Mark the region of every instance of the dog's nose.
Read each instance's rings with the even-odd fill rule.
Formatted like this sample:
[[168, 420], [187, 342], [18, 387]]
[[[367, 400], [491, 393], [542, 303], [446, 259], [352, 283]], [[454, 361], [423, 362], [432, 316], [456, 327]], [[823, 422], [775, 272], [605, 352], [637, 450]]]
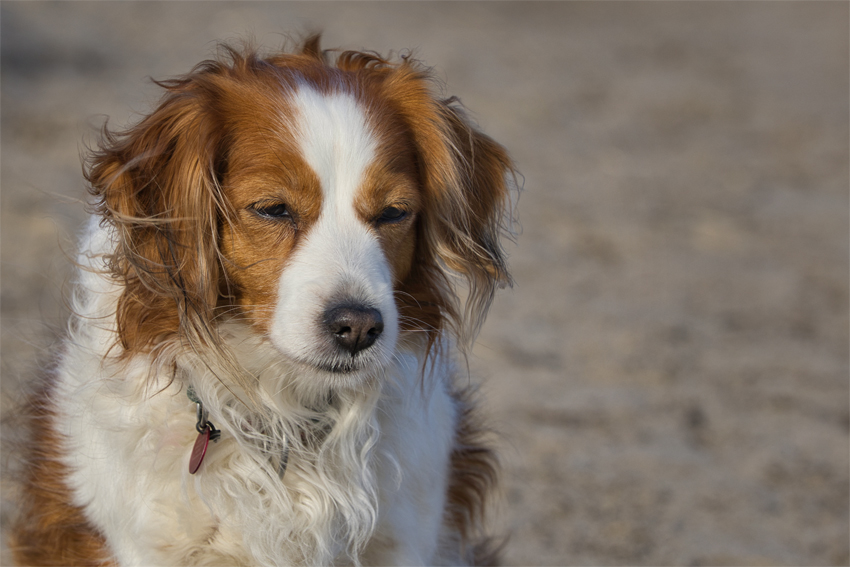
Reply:
[[332, 308], [326, 311], [324, 321], [327, 329], [339, 346], [353, 355], [373, 345], [383, 331], [384, 325], [380, 311], [374, 308], [366, 307], [341, 306]]

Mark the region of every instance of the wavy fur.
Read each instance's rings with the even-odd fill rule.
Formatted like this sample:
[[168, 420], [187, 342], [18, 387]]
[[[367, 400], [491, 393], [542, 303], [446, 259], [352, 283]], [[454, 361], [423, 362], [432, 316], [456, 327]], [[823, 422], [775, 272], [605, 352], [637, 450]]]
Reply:
[[[473, 126], [455, 101], [437, 99], [429, 73], [409, 56], [394, 62], [371, 53], [322, 51], [317, 36], [309, 38], [297, 53], [262, 57], [254, 50], [223, 47], [220, 59], [202, 63], [184, 77], [158, 83], [167, 91], [155, 111], [120, 134], [106, 130], [87, 167], [94, 213], [82, 239], [72, 318], [63, 352], [35, 407], [22, 510], [10, 543], [20, 564], [214, 565], [451, 564], [489, 561], [483, 511], [496, 481], [497, 467], [470, 393], [458, 387], [453, 351], [471, 344], [498, 287], [511, 282], [499, 241], [508, 224], [514, 168], [504, 149]], [[186, 467], [195, 437], [195, 409], [185, 392], [192, 387], [222, 439], [210, 445], [197, 475]], [[466, 306], [460, 306], [453, 286], [460, 277], [468, 284]]]

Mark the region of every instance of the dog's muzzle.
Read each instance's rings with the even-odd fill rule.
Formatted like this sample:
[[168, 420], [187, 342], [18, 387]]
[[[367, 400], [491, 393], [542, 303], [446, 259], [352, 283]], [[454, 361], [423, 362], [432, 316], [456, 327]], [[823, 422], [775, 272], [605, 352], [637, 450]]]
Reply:
[[329, 308], [325, 312], [323, 321], [326, 332], [330, 335], [338, 348], [347, 352], [352, 356], [371, 347], [378, 339], [383, 332], [384, 326], [383, 318], [379, 310], [369, 306], [357, 306], [343, 305]]

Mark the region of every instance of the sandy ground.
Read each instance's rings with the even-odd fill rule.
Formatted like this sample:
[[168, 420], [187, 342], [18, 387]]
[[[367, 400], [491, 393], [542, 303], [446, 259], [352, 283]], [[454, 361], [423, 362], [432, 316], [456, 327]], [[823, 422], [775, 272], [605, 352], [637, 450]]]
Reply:
[[519, 243], [509, 247], [517, 286], [500, 294], [470, 362], [483, 381], [492, 419], [503, 435], [505, 487], [502, 522], [512, 533], [505, 560], [512, 565], [848, 565], [848, 81], [848, 3], [596, 3], [85, 3], [2, 2], [2, 379], [3, 407], [8, 410], [22, 382], [31, 380], [35, 359], [47, 357], [65, 316], [62, 297], [74, 235], [84, 217], [79, 157], [105, 114], [124, 126], [155, 102], [158, 90], [147, 80], [180, 74], [211, 54], [216, 40], [254, 35], [264, 45], [277, 46], [282, 32], [324, 29], [326, 45], [379, 50], [414, 49], [471, 109], [484, 129], [510, 149], [525, 178]]

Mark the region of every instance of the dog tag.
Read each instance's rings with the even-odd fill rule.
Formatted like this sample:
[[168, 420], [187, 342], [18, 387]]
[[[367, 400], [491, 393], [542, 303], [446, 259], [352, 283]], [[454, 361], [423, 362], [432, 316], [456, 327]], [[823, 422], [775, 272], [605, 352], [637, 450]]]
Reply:
[[204, 459], [210, 439], [211, 429], [208, 424], [197, 437], [190, 457], [189, 466], [189, 470], [190, 474], [195, 474], [200, 467]]

